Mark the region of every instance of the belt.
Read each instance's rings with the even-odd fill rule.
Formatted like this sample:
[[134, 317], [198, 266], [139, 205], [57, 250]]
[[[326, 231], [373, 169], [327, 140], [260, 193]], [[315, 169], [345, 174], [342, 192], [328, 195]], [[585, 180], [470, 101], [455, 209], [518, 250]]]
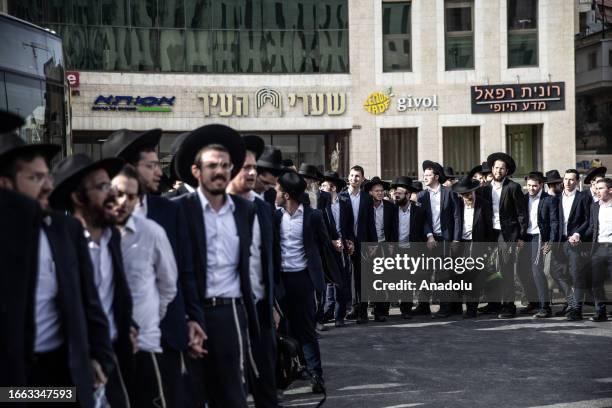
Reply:
[[204, 307], [206, 308], [210, 308], [219, 306], [230, 305], [234, 303], [238, 304], [242, 304], [242, 298], [230, 298], [214, 297], [212, 298], [208, 298], [204, 299]]

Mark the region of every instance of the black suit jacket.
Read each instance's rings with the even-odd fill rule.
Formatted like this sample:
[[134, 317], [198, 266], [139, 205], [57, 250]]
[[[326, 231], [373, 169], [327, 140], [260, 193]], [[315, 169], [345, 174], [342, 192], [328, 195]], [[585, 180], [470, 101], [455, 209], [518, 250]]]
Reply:
[[268, 203], [272, 206], [273, 209], [277, 207], [275, 207], [276, 196], [276, 192], [275, 188], [270, 188], [263, 192], [262, 196], [264, 197], [264, 201]]
[[170, 199], [176, 198], [181, 196], [185, 194], [189, 194], [190, 191], [186, 188], [184, 184], [181, 184], [178, 189], [172, 190], [169, 191], [163, 194], [162, 193], [162, 197]]
[[576, 195], [573, 201], [567, 223], [567, 235], [564, 235], [563, 227], [564, 217], [564, 213], [562, 201], [563, 199], [563, 192], [558, 196], [559, 204], [559, 218], [561, 221], [561, 227], [560, 232], [561, 236], [566, 238], [566, 239], [576, 233], [580, 234], [581, 239], [585, 240], [586, 233], [589, 226], [589, 219], [592, 200], [590, 193], [585, 194], [584, 192], [576, 191]]
[[[474, 204], [474, 212], [472, 228], [472, 242], [490, 242], [494, 240], [493, 227], [493, 219], [491, 203], [480, 195], [476, 194]], [[462, 239], [464, 223], [464, 212], [465, 206], [462, 198], [459, 197], [456, 201], [456, 208], [454, 232], [454, 241], [461, 241]]]
[[[444, 241], [450, 241], [453, 239], [455, 212], [455, 204], [454, 195], [450, 189], [440, 184], [440, 192], [441, 196], [440, 201], [440, 215], [441, 235]], [[426, 234], [433, 234], [433, 225], [431, 203], [429, 193], [427, 189], [425, 189], [419, 193], [417, 199], [426, 213]]]
[[[399, 222], [398, 224], [399, 216], [398, 207], [394, 204], [387, 200], [382, 200], [383, 210], [383, 229], [386, 242], [397, 242], [399, 239]], [[374, 224], [374, 228], [376, 229], [375, 219], [375, 215], [372, 217], [372, 221]], [[375, 209], [373, 207], [373, 214], [375, 214]]]
[[[558, 242], [560, 238], [559, 235], [559, 206], [557, 197], [548, 194], [542, 191], [538, 206], [537, 215], [537, 221], [540, 234], [540, 238], [542, 242]], [[525, 194], [525, 197], [527, 209], [529, 211], [528, 205], [529, 201], [529, 194]]]
[[[527, 212], [527, 208], [522, 188], [519, 184], [506, 177], [503, 182], [501, 191], [499, 212], [501, 231], [504, 241], [509, 242], [515, 242], [520, 239], [525, 240], [529, 220]], [[492, 204], [493, 186], [490, 184], [483, 187], [483, 197]], [[492, 206], [491, 213], [493, 213]]]
[[[377, 236], [373, 219], [373, 201], [370, 195], [364, 191], [360, 191], [360, 198], [358, 214], [356, 221], [357, 225], [355, 237], [355, 250], [354, 257], [360, 254], [360, 244], [363, 242], [377, 242]], [[351, 207], [351, 214], [352, 212], [352, 205], [349, 190], [345, 190], [340, 195], [346, 199]], [[355, 222], [354, 217], [353, 213], [353, 221]]]
[[[588, 228], [585, 232], [584, 237], [585, 240], [589, 240], [595, 243], [600, 242], [598, 241], [599, 231], [599, 214], [600, 206], [599, 202], [591, 202], [589, 222]], [[595, 251], [597, 245], [591, 245], [591, 253]]]
[[[255, 338], [259, 338], [259, 324], [254, 302], [250, 279], [249, 263], [252, 234], [252, 227], [256, 211], [255, 204], [238, 196], [230, 195], [235, 205], [233, 214], [239, 239], [239, 256], [238, 269], [242, 298], [246, 310], [249, 333]], [[177, 201], [182, 207], [186, 217], [190, 239], [192, 243], [192, 256], [195, 274], [196, 287], [198, 298], [202, 301], [206, 298], [207, 278], [207, 242], [202, 205], [197, 192], [181, 196]], [[204, 320], [204, 331], [207, 322]]]
[[[340, 231], [344, 240], [349, 240], [353, 242], [355, 241], [354, 230], [354, 222], [352, 209], [350, 199], [344, 195], [338, 195], [340, 226]], [[336, 221], [333, 215], [331, 197], [330, 198], [323, 209], [324, 220], [327, 224], [329, 235], [332, 240], [337, 240], [339, 237], [336, 226]]]
[[[426, 214], [424, 209], [416, 203], [411, 201], [409, 205], [410, 205], [410, 221], [409, 242], [425, 242], [427, 238], [426, 239], [425, 224]], [[398, 214], [397, 212], [398, 220], [398, 241], [399, 239], [399, 215], [402, 210], [398, 206]]]
[[273, 221], [273, 213], [270, 204], [256, 197], [254, 202], [260, 230], [261, 244], [261, 263], [262, 275], [265, 287], [265, 300], [267, 307], [266, 314], [258, 316], [263, 327], [272, 328], [274, 323], [272, 313], [275, 295], [279, 292], [280, 278], [280, 267], [279, 260], [274, 253], [275, 249], [278, 245], [278, 238], [275, 232]]

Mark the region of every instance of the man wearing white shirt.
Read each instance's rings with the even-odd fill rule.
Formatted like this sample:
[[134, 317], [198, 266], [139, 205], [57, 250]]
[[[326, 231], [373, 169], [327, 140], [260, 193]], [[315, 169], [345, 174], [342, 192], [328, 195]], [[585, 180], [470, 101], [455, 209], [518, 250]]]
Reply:
[[122, 238], [121, 245], [126, 277], [132, 294], [133, 304], [133, 317], [139, 328], [138, 340], [139, 350], [134, 357], [134, 365], [130, 387], [130, 398], [133, 406], [151, 406], [155, 405], [166, 406], [166, 401], [162, 384], [162, 375], [159, 368], [159, 362], [162, 352], [160, 323], [166, 313], [168, 305], [177, 293], [177, 267], [170, 243], [163, 228], [156, 223], [142, 216], [133, 214], [135, 206], [140, 199], [140, 183], [138, 174], [132, 165], [127, 165], [112, 179], [112, 186], [116, 195], [116, 202], [113, 209]]

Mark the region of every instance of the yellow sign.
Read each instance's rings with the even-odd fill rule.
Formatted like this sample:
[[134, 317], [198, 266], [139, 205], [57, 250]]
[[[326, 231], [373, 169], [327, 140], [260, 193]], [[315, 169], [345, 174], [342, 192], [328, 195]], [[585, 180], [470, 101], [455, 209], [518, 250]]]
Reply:
[[365, 110], [372, 114], [376, 115], [384, 113], [388, 108], [390, 104], [390, 100], [389, 96], [381, 92], [372, 92], [368, 97], [364, 105]]

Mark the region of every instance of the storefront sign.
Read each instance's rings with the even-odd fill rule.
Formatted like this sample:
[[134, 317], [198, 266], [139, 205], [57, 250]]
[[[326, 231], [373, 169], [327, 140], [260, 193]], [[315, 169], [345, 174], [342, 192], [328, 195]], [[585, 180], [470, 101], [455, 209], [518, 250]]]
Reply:
[[555, 82], [553, 83], [517, 84], [501, 85], [473, 86], [471, 88], [472, 113], [487, 113], [520, 112], [540, 111], [561, 110], [565, 110], [564, 89], [564, 82]]
[[66, 71], [66, 80], [68, 81], [70, 88], [78, 88], [80, 84], [80, 73], [76, 71]]
[[92, 110], [97, 111], [125, 111], [148, 112], [171, 112], [176, 98], [175, 96], [167, 97], [164, 96], [160, 97], [148, 96], [144, 97], [138, 96], [120, 96], [108, 95], [110, 96], [99, 95], [95, 100], [92, 107]]
[[[401, 112], [421, 110], [438, 110], [438, 96], [435, 94], [427, 97], [417, 97], [410, 95], [403, 97], [399, 97], [395, 98], [395, 109], [397, 112]], [[379, 92], [372, 92], [367, 98], [364, 104], [364, 109], [370, 113], [375, 115], [379, 115], [385, 113], [391, 105], [392, 99], [395, 97], [390, 88], [387, 93]]]

